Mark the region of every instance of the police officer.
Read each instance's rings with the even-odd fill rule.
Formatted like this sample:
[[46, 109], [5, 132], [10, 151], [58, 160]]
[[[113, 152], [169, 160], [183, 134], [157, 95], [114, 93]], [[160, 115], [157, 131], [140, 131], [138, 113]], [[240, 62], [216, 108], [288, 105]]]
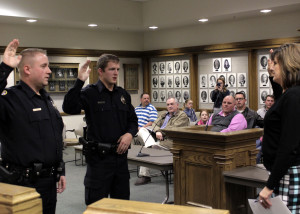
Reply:
[[[91, 71], [88, 67], [90, 63], [89, 60], [80, 68], [77, 79], [73, 88], [69, 90], [64, 99], [63, 106], [64, 113], [73, 114], [79, 114], [83, 108], [85, 112], [87, 127], [87, 140], [94, 143], [88, 145], [99, 145], [98, 148], [86, 146], [88, 151], [86, 154], [87, 170], [84, 181], [85, 189], [85, 201], [87, 205], [99, 200], [110, 195], [111, 198], [124, 199], [129, 199], [130, 194], [129, 185], [129, 175], [127, 159], [127, 153], [131, 140], [138, 130], [138, 120], [131, 102], [131, 97], [123, 88], [116, 86], [120, 66], [118, 57], [110, 54], [102, 54], [99, 59], [97, 65], [99, 80], [96, 84], [91, 84], [82, 89], [84, 83], [88, 78]], [[107, 153], [104, 148], [110, 148]]]
[[[45, 51], [40, 49], [26, 49], [21, 52], [19, 57], [16, 57], [16, 51], [20, 41], [14, 39], [7, 47], [3, 56], [3, 61], [0, 66], [0, 90], [2, 93], [0, 97], [0, 140], [2, 144], [2, 162], [0, 168], [1, 181], [3, 182], [36, 188], [37, 192], [41, 195], [43, 206], [43, 213], [55, 213], [56, 203], [56, 194], [64, 191], [66, 183], [64, 174], [64, 166], [62, 158], [62, 134], [63, 124], [61, 116], [54, 106], [51, 98], [43, 88], [47, 85], [51, 71], [48, 66], [49, 66], [48, 58]], [[7, 82], [7, 78], [12, 70], [17, 67], [20, 74], [20, 81], [18, 85], [5, 89]], [[58, 180], [58, 187], [55, 186]]]

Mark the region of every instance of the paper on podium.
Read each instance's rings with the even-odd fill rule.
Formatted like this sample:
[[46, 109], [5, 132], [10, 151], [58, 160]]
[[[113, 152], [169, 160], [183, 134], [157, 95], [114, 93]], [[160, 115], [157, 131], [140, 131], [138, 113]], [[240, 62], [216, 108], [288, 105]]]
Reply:
[[270, 199], [272, 205], [269, 209], [265, 209], [258, 200], [254, 199], [248, 199], [249, 203], [250, 206], [254, 214], [279, 214], [277, 213], [284, 214], [291, 214], [290, 210], [287, 207], [282, 201], [278, 195], [277, 197], [273, 198]]

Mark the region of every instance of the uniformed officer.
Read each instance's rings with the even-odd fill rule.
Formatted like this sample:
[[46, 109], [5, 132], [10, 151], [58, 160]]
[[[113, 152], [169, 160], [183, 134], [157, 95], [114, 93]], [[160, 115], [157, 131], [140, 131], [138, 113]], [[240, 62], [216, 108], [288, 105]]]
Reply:
[[[0, 97], [0, 140], [2, 144], [2, 162], [0, 168], [1, 181], [3, 182], [36, 188], [37, 192], [41, 195], [43, 206], [43, 213], [55, 214], [56, 202], [56, 194], [64, 191], [66, 183], [64, 174], [64, 166], [62, 158], [62, 136], [63, 124], [61, 116], [53, 104], [53, 101], [44, 89], [47, 84], [51, 71], [48, 66], [49, 66], [48, 58], [45, 51], [40, 49], [26, 49], [21, 52], [19, 57], [16, 57], [16, 51], [20, 41], [14, 39], [7, 47], [3, 56], [3, 61], [0, 66], [0, 90], [2, 93]], [[16, 66], [20, 75], [20, 81], [18, 85], [5, 89], [7, 82], [7, 78], [11, 72]], [[58, 180], [58, 186], [55, 185]]]
[[[88, 67], [90, 63], [89, 60], [80, 68], [76, 82], [73, 88], [69, 90], [64, 99], [63, 106], [64, 113], [73, 114], [79, 114], [83, 108], [85, 112], [87, 127], [87, 138], [88, 142], [96, 142], [98, 149], [89, 149], [88, 145], [86, 150], [91, 150], [86, 154], [87, 166], [87, 170], [84, 181], [85, 189], [85, 201], [87, 205], [99, 200], [110, 195], [111, 198], [125, 199], [129, 199], [130, 194], [129, 185], [129, 175], [127, 159], [127, 151], [133, 137], [137, 133], [138, 127], [137, 118], [134, 108], [131, 103], [131, 97], [123, 88], [116, 86], [120, 66], [118, 57], [110, 54], [102, 54], [99, 59], [97, 65], [99, 80], [96, 84], [91, 84], [82, 89], [84, 83], [88, 78], [91, 71]], [[109, 148], [106, 153], [105, 148]]]

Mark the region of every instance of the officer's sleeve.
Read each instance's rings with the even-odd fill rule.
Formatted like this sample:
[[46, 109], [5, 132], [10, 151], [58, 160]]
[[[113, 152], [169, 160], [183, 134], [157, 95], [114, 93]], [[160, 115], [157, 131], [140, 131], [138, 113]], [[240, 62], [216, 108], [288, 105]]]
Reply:
[[138, 131], [138, 120], [137, 116], [135, 112], [135, 110], [131, 103], [131, 97], [128, 93], [129, 92], [125, 92], [127, 93], [128, 100], [129, 100], [128, 105], [129, 106], [128, 125], [127, 133], [129, 133], [134, 137]]
[[2, 92], [5, 88], [7, 84], [7, 79], [9, 75], [13, 69], [13, 68], [9, 66], [2, 62], [0, 65], [0, 93], [2, 93]]
[[64, 98], [63, 105], [62, 107], [64, 112], [68, 114], [79, 114], [83, 108], [81, 96], [81, 90], [84, 84], [84, 82], [79, 79], [77, 79], [73, 88], [71, 88], [65, 96]]

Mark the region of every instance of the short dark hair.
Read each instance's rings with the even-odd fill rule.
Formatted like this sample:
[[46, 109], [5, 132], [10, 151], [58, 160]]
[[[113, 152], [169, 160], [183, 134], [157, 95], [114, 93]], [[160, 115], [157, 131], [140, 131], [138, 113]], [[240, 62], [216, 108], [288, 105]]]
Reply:
[[140, 98], [144, 97], [142, 96], [146, 94], [150, 96], [150, 94], [146, 92], [145, 92], [141, 94]]
[[243, 95], [244, 99], [246, 99], [246, 94], [244, 92], [240, 91], [236, 93], [235, 96], [239, 94]]
[[108, 62], [112, 61], [113, 62], [119, 63], [119, 58], [116, 56], [112, 54], [102, 54], [99, 58], [97, 62], [97, 69], [101, 68], [104, 71], [107, 66]]
[[267, 94], [266, 99], [269, 97], [271, 97], [274, 101], [275, 99], [274, 95], [268, 95]]

